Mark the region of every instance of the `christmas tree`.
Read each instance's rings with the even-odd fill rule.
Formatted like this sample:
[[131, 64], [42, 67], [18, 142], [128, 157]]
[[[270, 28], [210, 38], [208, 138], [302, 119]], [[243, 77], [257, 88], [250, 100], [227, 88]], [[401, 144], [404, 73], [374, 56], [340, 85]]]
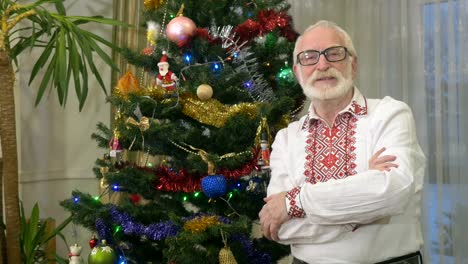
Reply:
[[[142, 12], [146, 22], [148, 46], [142, 50], [124, 50], [125, 58], [142, 70], [137, 73], [127, 72], [119, 81], [109, 99], [115, 112], [111, 128], [101, 123], [93, 137], [104, 150], [103, 156], [97, 159], [94, 172], [101, 181], [101, 193], [95, 195], [75, 190], [71, 198], [60, 203], [73, 214], [75, 222], [95, 232], [97, 245], [89, 255], [89, 263], [113, 263], [118, 256], [125, 263], [237, 263], [272, 263], [290, 253], [288, 248], [262, 238], [252, 238], [252, 227], [258, 226], [258, 213], [263, 205], [269, 178], [269, 147], [276, 132], [287, 125], [301, 109], [303, 102], [302, 92], [293, 75], [291, 54], [298, 34], [294, 31], [291, 18], [287, 13], [290, 4], [279, 0], [211, 0], [207, 1], [185, 0], [145, 0], [145, 8]], [[112, 248], [113, 254], [103, 254]]]

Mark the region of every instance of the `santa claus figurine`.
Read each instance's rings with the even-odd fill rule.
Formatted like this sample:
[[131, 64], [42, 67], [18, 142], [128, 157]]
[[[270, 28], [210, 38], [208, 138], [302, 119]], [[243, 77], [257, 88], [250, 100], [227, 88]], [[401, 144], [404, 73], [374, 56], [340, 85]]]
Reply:
[[172, 96], [174, 94], [176, 87], [176, 83], [178, 80], [177, 76], [173, 73], [174, 72], [169, 71], [169, 64], [167, 61], [167, 56], [165, 51], [163, 51], [162, 56], [159, 63], [157, 65], [159, 69], [159, 73], [156, 78], [156, 85], [161, 86], [165, 89], [166, 93], [166, 95]]

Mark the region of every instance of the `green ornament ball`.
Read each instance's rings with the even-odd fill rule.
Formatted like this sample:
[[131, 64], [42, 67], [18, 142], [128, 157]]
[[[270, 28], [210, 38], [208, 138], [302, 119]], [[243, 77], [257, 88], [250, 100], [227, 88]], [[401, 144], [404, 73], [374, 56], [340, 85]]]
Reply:
[[277, 83], [280, 87], [285, 87], [285, 88], [293, 86], [297, 84], [297, 80], [291, 67], [283, 67], [278, 73], [275, 78]]
[[114, 250], [110, 247], [106, 245], [105, 241], [103, 241], [102, 245], [94, 247], [88, 257], [88, 264], [114, 264], [116, 263], [118, 259], [116, 254]]

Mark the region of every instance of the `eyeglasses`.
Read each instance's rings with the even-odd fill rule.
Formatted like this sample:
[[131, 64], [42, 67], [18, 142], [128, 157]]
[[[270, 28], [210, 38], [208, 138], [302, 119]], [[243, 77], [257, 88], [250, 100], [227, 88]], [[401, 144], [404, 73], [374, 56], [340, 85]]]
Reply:
[[330, 62], [335, 62], [343, 60], [346, 58], [346, 54], [349, 53], [346, 47], [340, 46], [333, 46], [335, 47], [330, 47], [322, 51], [312, 50], [308, 50], [300, 52], [297, 56], [297, 62], [304, 66], [314, 65], [318, 63], [321, 55], [323, 54], [327, 61]]

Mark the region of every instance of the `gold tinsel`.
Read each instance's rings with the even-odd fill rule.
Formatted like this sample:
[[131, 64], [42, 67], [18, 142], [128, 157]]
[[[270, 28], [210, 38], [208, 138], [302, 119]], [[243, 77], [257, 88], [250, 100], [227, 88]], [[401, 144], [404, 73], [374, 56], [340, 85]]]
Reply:
[[[180, 93], [179, 98], [179, 103], [182, 108], [182, 112], [186, 115], [198, 121], [198, 122], [220, 128], [224, 126], [228, 119], [237, 114], [243, 113], [246, 114], [253, 119], [257, 117], [258, 109], [260, 105], [259, 103], [241, 103], [233, 105], [225, 105], [213, 98], [205, 101], [200, 100], [196, 95], [189, 93]], [[135, 95], [148, 96], [163, 103], [174, 103], [175, 98], [169, 99], [164, 99], [165, 91], [161, 86], [151, 86], [141, 90]], [[113, 95], [125, 98], [127, 96], [118, 90], [115, 90]]]
[[184, 228], [185, 230], [190, 231], [193, 233], [198, 233], [203, 232], [208, 228], [211, 226], [219, 224], [219, 218], [216, 216], [200, 216], [202, 217], [197, 217], [193, 219], [186, 222], [185, 221]]
[[154, 99], [158, 100], [162, 100], [164, 97], [165, 93], [165, 89], [161, 86], [150, 86], [144, 91], [146, 91], [146, 95], [147, 95]]
[[154, 9], [158, 9], [160, 7], [164, 4], [165, 0], [144, 0], [144, 7], [148, 10]]
[[259, 105], [256, 103], [243, 103], [232, 105], [225, 105], [215, 99], [211, 99], [203, 101], [194, 95], [188, 93], [180, 94], [181, 99], [180, 103], [182, 106], [182, 112], [186, 115], [196, 120], [201, 123], [214, 126], [219, 128], [224, 126], [228, 119], [236, 114], [243, 113], [247, 114], [252, 119], [256, 117]]

